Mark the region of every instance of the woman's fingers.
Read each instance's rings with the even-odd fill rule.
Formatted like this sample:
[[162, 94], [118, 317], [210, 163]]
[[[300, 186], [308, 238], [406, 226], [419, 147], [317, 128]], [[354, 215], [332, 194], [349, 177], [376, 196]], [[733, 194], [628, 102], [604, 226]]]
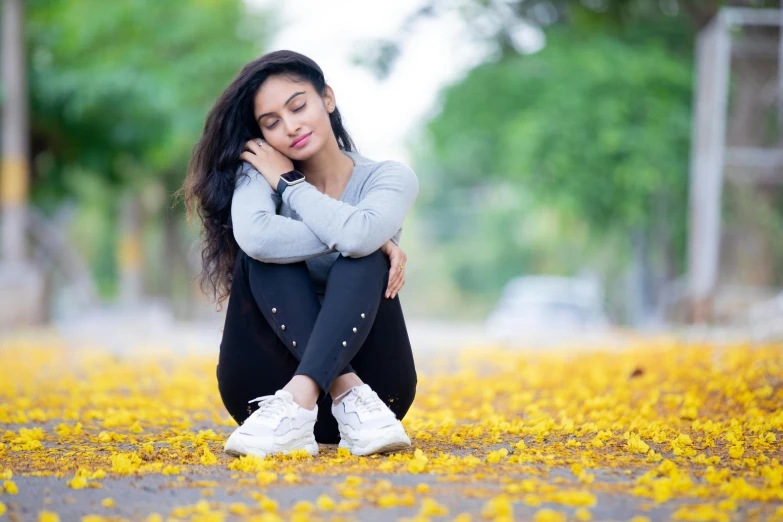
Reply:
[[[240, 158], [251, 163], [257, 170], [261, 171], [259, 161], [266, 152], [255, 140], [250, 140], [245, 143], [244, 151], [240, 154]], [[265, 143], [264, 147], [269, 147], [269, 145]]]
[[407, 262], [407, 255], [401, 250], [401, 262], [403, 269], [399, 270], [399, 276], [396, 282], [396, 288], [391, 297], [394, 298], [405, 283], [405, 265]]
[[393, 298], [393, 293], [397, 288], [400, 273], [399, 266], [402, 261], [401, 250], [398, 248], [394, 248], [390, 257], [391, 263], [389, 276], [389, 280], [387, 287], [386, 298]]
[[[387, 289], [386, 297], [393, 299], [397, 294], [403, 285], [404, 283], [404, 265], [407, 261], [407, 255], [400, 249], [397, 254], [395, 254], [392, 264], [389, 282]], [[399, 269], [402, 264], [403, 270]]]
[[240, 154], [240, 159], [241, 159], [250, 163], [253, 164], [255, 163], [255, 155], [247, 151], [245, 151]]
[[262, 169], [259, 160], [259, 156], [249, 151], [245, 151], [240, 154], [240, 158], [248, 162], [258, 171], [262, 173], [266, 169]]
[[391, 258], [391, 263], [389, 275], [389, 280], [387, 284], [387, 289], [384, 297], [390, 298], [394, 289], [396, 288], [396, 281], [399, 276], [398, 275], [399, 271], [398, 267], [399, 263], [399, 257], [397, 254], [393, 254]]
[[405, 280], [404, 276], [404, 272], [400, 271], [400, 277], [396, 278], [393, 291], [391, 293], [390, 298], [392, 298], [396, 297], [396, 296], [403, 285]]
[[[263, 147], [260, 145], [258, 145], [257, 140], [250, 140], [245, 143], [245, 148], [249, 150], [253, 153], [255, 154], [259, 154], [263, 152]], [[265, 143], [264, 147], [268, 147], [270, 145], [266, 144]]]
[[404, 267], [402, 268], [404, 269], [399, 271], [399, 276], [396, 281], [395, 283], [396, 287], [394, 291], [391, 296], [392, 298], [396, 297], [397, 294], [404, 284], [405, 280], [405, 274]]

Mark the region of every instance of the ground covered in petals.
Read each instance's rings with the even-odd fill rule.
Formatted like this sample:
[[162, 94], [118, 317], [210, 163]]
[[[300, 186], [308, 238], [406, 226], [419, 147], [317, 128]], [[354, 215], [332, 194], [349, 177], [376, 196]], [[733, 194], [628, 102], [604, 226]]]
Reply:
[[303, 452], [274, 458], [233, 458], [222, 453], [223, 442], [235, 425], [222, 406], [215, 378], [216, 353], [172, 353], [163, 347], [141, 347], [123, 356], [93, 348], [67, 349], [54, 339], [17, 339], [0, 342], [0, 521], [95, 522], [112, 520], [216, 522], [220, 521], [399, 520], [508, 521], [783, 520], [783, 431], [783, 345], [705, 345], [649, 340], [611, 351], [521, 351], [486, 345], [430, 356], [418, 366], [419, 382], [415, 403], [403, 421], [414, 445], [410, 451], [360, 458], [326, 444], [315, 459]]

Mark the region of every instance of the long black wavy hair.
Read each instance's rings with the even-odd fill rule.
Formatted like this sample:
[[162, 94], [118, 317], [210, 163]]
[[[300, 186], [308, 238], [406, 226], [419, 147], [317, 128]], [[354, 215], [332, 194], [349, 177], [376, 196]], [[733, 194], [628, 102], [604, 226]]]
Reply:
[[[202, 270], [199, 275], [201, 290], [220, 305], [230, 294], [234, 267], [239, 248], [233, 236], [231, 216], [231, 202], [241, 160], [240, 156], [247, 141], [262, 137], [260, 128], [254, 118], [253, 99], [263, 83], [272, 75], [282, 75], [294, 81], [308, 81], [319, 95], [324, 96], [326, 83], [322, 69], [311, 58], [290, 50], [278, 50], [264, 55], [246, 65], [220, 96], [207, 116], [202, 136], [195, 145], [184, 184], [174, 195], [184, 195], [187, 220], [190, 225], [194, 212], [200, 217], [203, 225], [200, 232], [202, 243]], [[339, 110], [335, 109], [329, 116], [339, 148], [348, 151], [356, 151], [355, 144], [344, 127]]]

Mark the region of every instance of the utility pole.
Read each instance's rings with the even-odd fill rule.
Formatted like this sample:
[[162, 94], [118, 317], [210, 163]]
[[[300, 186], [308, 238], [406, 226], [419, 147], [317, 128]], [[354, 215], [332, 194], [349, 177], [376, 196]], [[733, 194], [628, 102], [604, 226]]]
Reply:
[[0, 326], [4, 328], [41, 322], [44, 315], [42, 274], [29, 262], [26, 250], [26, 214], [30, 180], [29, 149], [28, 96], [25, 57], [23, 0], [4, 0], [2, 27], [2, 77], [4, 96], [2, 110], [2, 133], [0, 175]]

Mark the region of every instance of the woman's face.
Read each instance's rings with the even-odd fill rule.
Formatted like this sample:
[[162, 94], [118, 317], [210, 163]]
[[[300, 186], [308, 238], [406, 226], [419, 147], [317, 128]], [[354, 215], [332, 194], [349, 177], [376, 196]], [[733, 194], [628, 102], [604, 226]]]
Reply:
[[317, 94], [309, 82], [295, 82], [283, 76], [276, 75], [268, 78], [262, 85], [254, 97], [254, 115], [262, 134], [263, 139], [283, 154], [293, 160], [303, 160], [308, 158], [327, 144], [330, 139], [335, 140], [329, 118], [327, 107], [335, 105], [332, 89], [327, 86], [326, 94], [323, 98]]

